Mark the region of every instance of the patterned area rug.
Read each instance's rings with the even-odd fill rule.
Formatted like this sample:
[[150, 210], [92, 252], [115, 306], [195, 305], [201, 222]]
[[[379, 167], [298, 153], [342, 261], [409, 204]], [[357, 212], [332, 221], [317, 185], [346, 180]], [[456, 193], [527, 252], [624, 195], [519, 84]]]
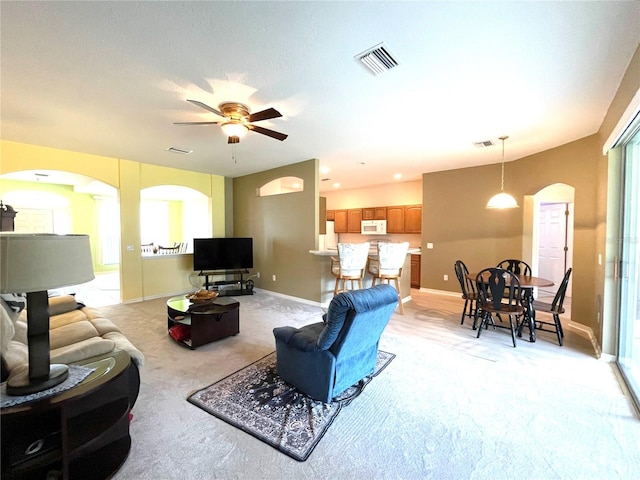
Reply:
[[299, 461], [305, 461], [333, 422], [341, 410], [360, 394], [366, 385], [392, 361], [395, 354], [379, 351], [376, 368], [373, 374], [351, 387], [327, 404], [312, 399], [283, 381], [276, 373], [276, 353], [272, 353], [217, 382], [189, 396], [187, 400], [211, 414], [240, 429]]

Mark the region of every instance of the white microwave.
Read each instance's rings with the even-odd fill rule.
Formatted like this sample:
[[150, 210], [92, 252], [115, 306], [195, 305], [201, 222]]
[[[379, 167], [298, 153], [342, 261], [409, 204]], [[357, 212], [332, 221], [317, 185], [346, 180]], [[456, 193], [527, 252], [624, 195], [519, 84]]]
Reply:
[[387, 234], [387, 224], [386, 220], [361, 220], [361, 234]]

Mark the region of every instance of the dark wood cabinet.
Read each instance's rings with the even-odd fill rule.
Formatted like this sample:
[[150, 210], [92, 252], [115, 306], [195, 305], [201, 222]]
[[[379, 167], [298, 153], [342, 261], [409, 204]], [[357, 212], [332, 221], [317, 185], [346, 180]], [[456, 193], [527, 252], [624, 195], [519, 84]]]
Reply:
[[411, 256], [411, 276], [410, 278], [411, 288], [420, 288], [421, 276], [421, 256], [413, 254]]
[[[168, 322], [168, 330], [173, 339], [179, 343], [192, 349], [205, 344], [234, 335], [239, 334], [239, 302], [229, 297], [218, 298], [212, 302], [208, 302], [201, 304], [193, 304], [183, 296], [170, 298], [167, 302]], [[174, 326], [184, 332], [188, 332], [188, 336], [183, 337], [171, 335]]]
[[103, 479], [112, 477], [126, 459], [131, 445], [129, 430], [129, 416], [132, 393], [132, 376], [136, 375], [139, 386], [139, 376], [127, 353], [119, 350], [95, 359], [85, 366], [97, 369], [77, 386], [51, 397], [2, 409], [2, 479], [42, 479], [46, 478], [67, 479]]
[[404, 219], [404, 229], [405, 233], [421, 233], [422, 209], [422, 205], [414, 205], [410, 206], [405, 206]]
[[362, 209], [349, 209], [348, 212], [348, 233], [361, 233]]
[[387, 233], [391, 234], [394, 233], [405, 233], [405, 228], [404, 224], [405, 222], [405, 211], [404, 206], [394, 206], [392, 207], [386, 207]]

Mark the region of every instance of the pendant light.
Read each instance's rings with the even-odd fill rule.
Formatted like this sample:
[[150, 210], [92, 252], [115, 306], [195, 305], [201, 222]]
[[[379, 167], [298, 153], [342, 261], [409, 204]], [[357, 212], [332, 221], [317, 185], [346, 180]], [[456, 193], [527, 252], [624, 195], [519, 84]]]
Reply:
[[507, 136], [503, 136], [498, 138], [502, 141], [502, 152], [501, 175], [501, 191], [497, 194], [492, 197], [487, 203], [486, 208], [497, 209], [518, 208], [518, 205], [515, 199], [509, 194], [504, 192], [504, 141], [510, 137]]

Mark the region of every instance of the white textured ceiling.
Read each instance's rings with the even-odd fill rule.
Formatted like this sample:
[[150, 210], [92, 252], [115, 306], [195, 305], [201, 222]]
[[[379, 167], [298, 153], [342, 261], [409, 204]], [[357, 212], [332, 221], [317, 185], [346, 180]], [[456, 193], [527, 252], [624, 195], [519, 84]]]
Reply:
[[[416, 180], [425, 172], [500, 162], [499, 136], [508, 135], [505, 160], [509, 161], [596, 133], [640, 39], [640, 1], [570, 2], [120, 2], [0, 2], [1, 135], [3, 139], [235, 177], [313, 158], [329, 170], [320, 190], [329, 189], [334, 181], [346, 188], [393, 182], [393, 175], [401, 172], [403, 180]], [[172, 122], [217, 120], [216, 116], [185, 101], [189, 97], [216, 107], [222, 101], [244, 101], [254, 111], [275, 106], [285, 116], [257, 124], [290, 135], [282, 142], [251, 132], [233, 150], [217, 125], [178, 127]], [[400, 63], [396, 68], [375, 78], [353, 59], [355, 55], [383, 41]], [[165, 151], [170, 146], [194, 150], [189, 156]], [[472, 143], [492, 139], [497, 146], [477, 149]]]

